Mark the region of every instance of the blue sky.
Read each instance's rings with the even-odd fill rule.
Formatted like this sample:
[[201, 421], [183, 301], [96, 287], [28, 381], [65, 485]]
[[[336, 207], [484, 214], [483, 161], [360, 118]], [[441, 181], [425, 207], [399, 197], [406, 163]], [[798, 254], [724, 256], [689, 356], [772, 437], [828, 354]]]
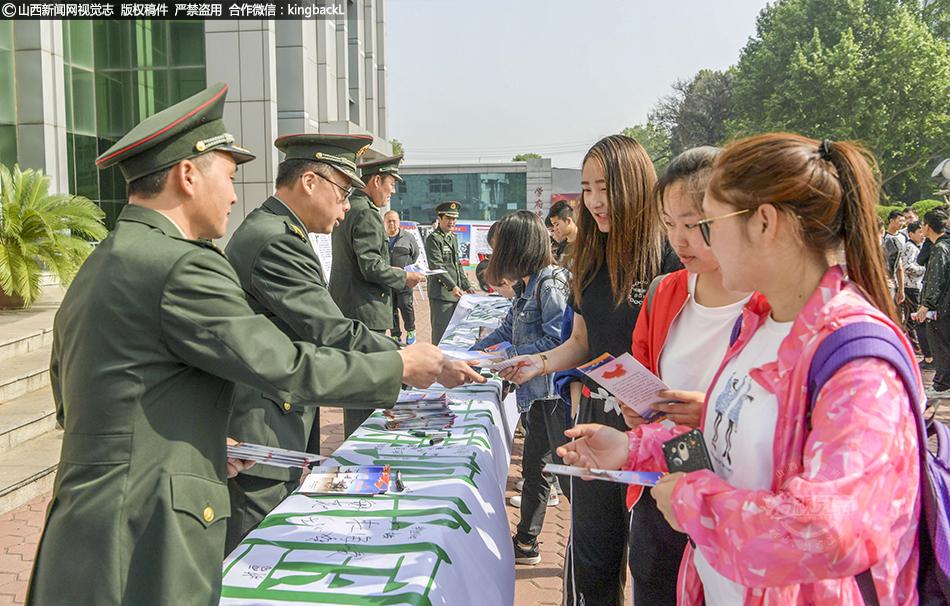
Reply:
[[386, 0], [389, 137], [399, 139], [406, 147], [408, 164], [506, 161], [519, 152], [535, 151], [552, 158], [556, 167], [577, 167], [586, 149], [600, 137], [644, 120], [655, 100], [670, 92], [670, 86], [677, 78], [689, 78], [701, 68], [722, 69], [734, 63], [755, 28], [755, 20], [766, 0], [593, 0], [568, 2], [561, 0]]

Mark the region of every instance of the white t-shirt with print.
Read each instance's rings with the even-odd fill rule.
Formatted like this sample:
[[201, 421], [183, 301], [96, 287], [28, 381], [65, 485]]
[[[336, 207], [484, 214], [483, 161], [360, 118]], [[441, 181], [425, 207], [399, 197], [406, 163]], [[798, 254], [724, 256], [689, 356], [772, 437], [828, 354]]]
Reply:
[[731, 332], [736, 321], [751, 295], [735, 303], [720, 307], [707, 307], [699, 304], [695, 298], [697, 275], [691, 273], [688, 277], [688, 288], [689, 296], [683, 308], [672, 324], [659, 359], [659, 377], [673, 389], [706, 392], [710, 385], [728, 348]]
[[[777, 418], [777, 398], [749, 377], [750, 370], [776, 360], [780, 344], [791, 330], [792, 322], [779, 323], [769, 317], [753, 336], [741, 352], [724, 367], [709, 395], [703, 432], [708, 451], [717, 475], [736, 488], [752, 490], [771, 490], [774, 470], [773, 447]], [[718, 573], [705, 558], [700, 549], [694, 551], [694, 563], [702, 582], [707, 606], [731, 606], [742, 603], [745, 591], [743, 587]]]

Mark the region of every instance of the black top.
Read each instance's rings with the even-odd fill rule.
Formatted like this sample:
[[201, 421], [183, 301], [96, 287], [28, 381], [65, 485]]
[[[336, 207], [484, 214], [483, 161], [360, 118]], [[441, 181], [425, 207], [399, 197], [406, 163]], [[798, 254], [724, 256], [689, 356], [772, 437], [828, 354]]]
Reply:
[[[635, 283], [633, 290], [620, 305], [616, 305], [611, 287], [609, 273], [605, 263], [598, 271], [591, 283], [582, 292], [580, 306], [572, 298], [571, 305], [575, 312], [583, 317], [587, 328], [589, 351], [589, 360], [606, 352], [617, 357], [631, 350], [633, 330], [649, 285], [653, 277], [649, 280]], [[660, 273], [668, 273], [683, 268], [678, 258], [666, 244]]]

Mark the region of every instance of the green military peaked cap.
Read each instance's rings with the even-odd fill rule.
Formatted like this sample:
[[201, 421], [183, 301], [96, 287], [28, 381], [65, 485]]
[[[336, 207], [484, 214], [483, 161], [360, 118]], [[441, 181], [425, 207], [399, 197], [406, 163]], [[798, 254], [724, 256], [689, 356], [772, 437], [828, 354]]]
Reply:
[[440, 204], [436, 206], [436, 211], [437, 215], [446, 215], [446, 216], [458, 218], [461, 208], [461, 204], [456, 201], [448, 201]]
[[375, 175], [392, 175], [399, 181], [403, 181], [398, 170], [404, 155], [400, 154], [393, 156], [374, 160], [359, 164], [358, 167], [364, 180]]
[[228, 133], [222, 118], [228, 87], [225, 83], [218, 83], [146, 119], [137, 125], [95, 161], [100, 170], [117, 164], [126, 181], [130, 182], [174, 165], [183, 160], [192, 158], [213, 151], [230, 153], [238, 165], [256, 158], [250, 151], [234, 144], [235, 137]]
[[365, 184], [357, 173], [357, 160], [373, 141], [373, 137], [368, 135], [322, 134], [295, 134], [279, 137], [275, 142], [275, 147], [285, 154], [285, 160], [294, 159], [302, 159], [325, 163], [340, 171], [348, 177], [354, 186], [365, 189]]

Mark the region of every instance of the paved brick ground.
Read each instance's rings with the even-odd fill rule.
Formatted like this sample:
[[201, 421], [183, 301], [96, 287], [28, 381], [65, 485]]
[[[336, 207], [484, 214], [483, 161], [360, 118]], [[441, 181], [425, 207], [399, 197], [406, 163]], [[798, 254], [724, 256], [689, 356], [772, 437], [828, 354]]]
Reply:
[[[49, 496], [46, 495], [0, 517], [0, 606], [23, 603], [28, 579]], [[562, 498], [559, 507], [548, 509], [541, 537], [542, 561], [538, 566], [517, 566], [516, 571], [515, 606], [556, 606], [560, 604], [563, 556], [569, 534], [570, 520], [569, 505]], [[331, 454], [342, 442], [342, 412], [338, 409], [324, 408], [321, 414], [322, 435], [321, 452], [325, 455]], [[417, 338], [424, 343], [429, 341], [428, 303], [416, 292]], [[509, 472], [507, 497], [517, 494], [512, 488], [520, 477], [522, 439], [516, 438]], [[512, 533], [518, 520], [518, 511], [509, 506], [507, 509]], [[950, 407], [945, 407], [939, 417], [950, 423]], [[925, 381], [928, 385], [933, 372], [929, 371], [925, 373]], [[628, 584], [626, 605], [632, 604]]]

